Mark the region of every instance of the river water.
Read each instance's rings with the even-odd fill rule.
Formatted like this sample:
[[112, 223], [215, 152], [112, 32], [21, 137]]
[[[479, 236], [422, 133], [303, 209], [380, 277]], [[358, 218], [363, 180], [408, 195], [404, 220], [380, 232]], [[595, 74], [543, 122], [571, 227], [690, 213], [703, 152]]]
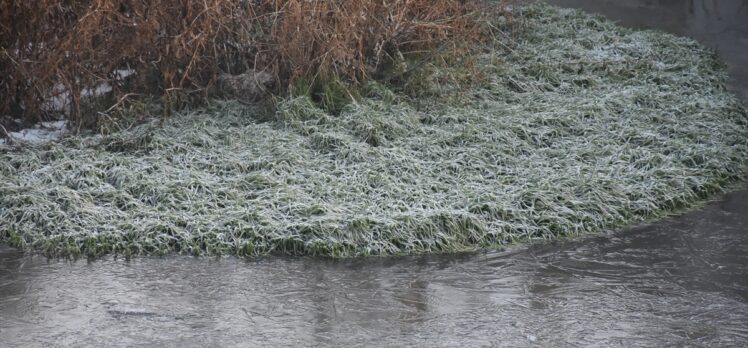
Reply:
[[[344, 346], [621, 346], [625, 347], [682, 346], [748, 346], [748, 189], [727, 194], [699, 209], [659, 222], [572, 241], [561, 241], [511, 249], [506, 251], [458, 255], [334, 260], [271, 257], [256, 259], [181, 257], [60, 261], [25, 255], [0, 245], [0, 347], [99, 346], [145, 347]], [[660, 28], [699, 39], [722, 52], [734, 78], [732, 89], [748, 101], [748, 1], [627, 0], [595, 0], [581, 1], [561, 0], [552, 2], [602, 13], [631, 26]]]

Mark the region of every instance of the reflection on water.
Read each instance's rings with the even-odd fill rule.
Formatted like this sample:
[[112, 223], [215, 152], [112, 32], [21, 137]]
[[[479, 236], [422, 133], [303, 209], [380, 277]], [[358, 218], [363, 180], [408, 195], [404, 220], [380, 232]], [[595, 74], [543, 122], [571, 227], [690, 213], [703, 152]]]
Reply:
[[[335, 261], [309, 258], [199, 259], [187, 257], [141, 258], [130, 261], [110, 258], [91, 262], [49, 261], [0, 247], [0, 347], [69, 346], [132, 346], [136, 347], [336, 345], [513, 346], [746, 346], [748, 339], [748, 189], [728, 195], [702, 209], [658, 223], [576, 241], [559, 242], [500, 252], [445, 256], [378, 258]], [[746, 90], [747, 19], [745, 1], [665, 1], [562, 0], [552, 2], [583, 7], [615, 17], [630, 25], [654, 26], [695, 37], [721, 50], [739, 81], [737, 89]]]

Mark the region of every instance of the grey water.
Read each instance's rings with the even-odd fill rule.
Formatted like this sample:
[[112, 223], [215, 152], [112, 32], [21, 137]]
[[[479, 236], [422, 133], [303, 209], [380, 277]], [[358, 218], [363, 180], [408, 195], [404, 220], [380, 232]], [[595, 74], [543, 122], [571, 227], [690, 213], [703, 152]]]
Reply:
[[[702, 208], [657, 222], [570, 241], [558, 241], [500, 251], [457, 255], [330, 260], [307, 257], [299, 258], [268, 257], [255, 259], [171, 257], [126, 259], [109, 257], [91, 261], [49, 260], [0, 246], [0, 347], [195, 347], [300, 346], [541, 346], [545, 347], [588, 346], [657, 347], [661, 346], [748, 347], [748, 188], [719, 197]], [[630, 26], [661, 29], [690, 36], [719, 51], [731, 70], [733, 90], [748, 102], [748, 1], [736, 0], [586, 0], [559, 0], [550, 2], [601, 13]]]

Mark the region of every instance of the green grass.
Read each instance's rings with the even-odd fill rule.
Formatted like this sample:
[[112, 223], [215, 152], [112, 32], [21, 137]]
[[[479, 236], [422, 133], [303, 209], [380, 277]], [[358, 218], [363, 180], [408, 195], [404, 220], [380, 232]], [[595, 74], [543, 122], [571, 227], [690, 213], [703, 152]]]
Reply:
[[53, 256], [119, 254], [131, 255], [172, 253], [254, 255], [272, 253], [311, 254], [338, 257], [460, 251], [500, 247], [514, 242], [575, 236], [637, 222], [689, 207], [745, 177], [748, 154], [748, 119], [744, 106], [725, 89], [726, 71], [714, 53], [691, 40], [653, 31], [633, 31], [576, 11], [539, 6], [523, 9], [523, 29], [512, 48], [494, 49], [480, 58], [479, 67], [489, 78], [454, 98], [424, 98], [417, 107], [381, 84], [366, 86], [364, 97], [330, 113], [304, 95], [279, 101], [272, 118], [237, 102], [214, 102], [210, 107], [174, 116], [162, 128], [151, 122], [118, 134], [67, 139], [63, 143], [0, 151], [0, 242]]

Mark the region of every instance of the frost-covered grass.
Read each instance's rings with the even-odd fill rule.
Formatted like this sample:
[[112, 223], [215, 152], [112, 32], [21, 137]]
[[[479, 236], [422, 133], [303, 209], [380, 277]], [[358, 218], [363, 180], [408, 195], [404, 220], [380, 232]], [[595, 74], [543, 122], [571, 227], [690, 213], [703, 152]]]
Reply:
[[458, 251], [498, 247], [518, 241], [579, 235], [651, 218], [689, 206], [745, 177], [748, 154], [748, 121], [744, 107], [725, 88], [725, 69], [713, 53], [691, 40], [651, 31], [633, 31], [576, 11], [532, 6], [524, 12], [525, 27], [512, 49], [487, 53], [479, 63], [489, 78], [457, 100], [423, 99], [418, 108], [384, 87], [370, 88], [367, 97], [344, 108], [340, 115], [329, 115], [305, 97], [282, 100], [270, 121], [254, 109], [229, 101], [171, 118], [163, 128], [150, 124], [106, 137], [72, 138], [62, 143], [0, 151], [0, 242], [50, 255], [155, 254], [174, 252], [201, 254], [244, 254], [285, 253], [342, 256]]

